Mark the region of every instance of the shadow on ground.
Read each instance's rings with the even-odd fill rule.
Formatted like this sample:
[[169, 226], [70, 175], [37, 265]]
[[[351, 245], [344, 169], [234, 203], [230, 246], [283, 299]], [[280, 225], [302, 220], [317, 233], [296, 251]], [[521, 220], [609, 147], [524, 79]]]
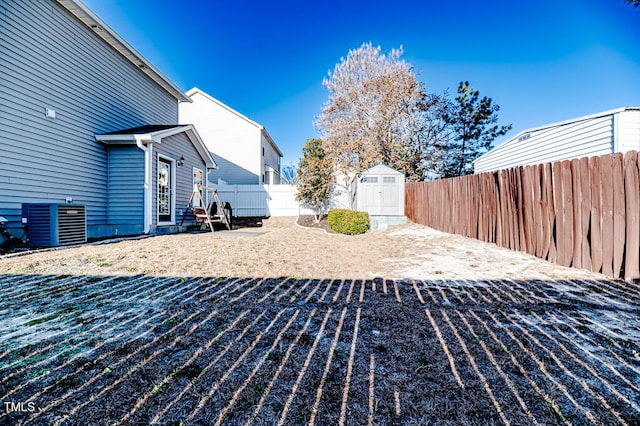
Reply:
[[0, 422], [37, 424], [148, 423], [177, 424], [432, 424], [640, 424], [640, 290], [638, 284], [619, 281], [417, 281], [262, 278], [156, 277], [0, 275]]

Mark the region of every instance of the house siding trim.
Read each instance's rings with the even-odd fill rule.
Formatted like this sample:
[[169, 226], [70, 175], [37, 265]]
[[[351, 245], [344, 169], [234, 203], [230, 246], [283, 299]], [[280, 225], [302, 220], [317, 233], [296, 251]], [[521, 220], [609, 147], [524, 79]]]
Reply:
[[138, 134], [134, 133], [118, 133], [95, 135], [97, 141], [109, 144], [125, 144], [134, 142], [140, 146], [140, 143], [162, 143], [162, 139], [181, 133], [186, 133], [193, 145], [199, 153], [202, 158], [206, 163], [206, 167], [211, 169], [217, 167], [215, 161], [206, 147], [206, 146], [193, 125], [177, 125], [172, 128], [149, 133]]

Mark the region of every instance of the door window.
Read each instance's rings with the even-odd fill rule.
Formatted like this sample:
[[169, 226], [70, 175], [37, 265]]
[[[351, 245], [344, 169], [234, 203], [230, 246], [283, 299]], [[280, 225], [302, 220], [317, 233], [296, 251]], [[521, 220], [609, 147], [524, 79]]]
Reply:
[[157, 197], [158, 219], [159, 222], [172, 222], [173, 220], [172, 214], [173, 194], [173, 190], [172, 161], [160, 158], [158, 164], [158, 186]]

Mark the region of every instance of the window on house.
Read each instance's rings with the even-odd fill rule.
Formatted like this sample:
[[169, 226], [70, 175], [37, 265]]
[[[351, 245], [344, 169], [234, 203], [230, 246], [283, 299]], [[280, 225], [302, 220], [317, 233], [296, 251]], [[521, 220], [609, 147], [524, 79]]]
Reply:
[[262, 150], [262, 155], [264, 158], [265, 154], [265, 149], [263, 145]]

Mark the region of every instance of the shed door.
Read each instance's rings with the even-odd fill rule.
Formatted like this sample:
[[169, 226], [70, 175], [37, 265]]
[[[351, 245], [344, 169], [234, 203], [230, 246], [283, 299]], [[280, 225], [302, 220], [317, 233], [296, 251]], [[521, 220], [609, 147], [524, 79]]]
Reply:
[[363, 205], [357, 208], [367, 212], [371, 215], [398, 215], [399, 193], [398, 187], [399, 181], [399, 177], [395, 176], [365, 176], [360, 185], [358, 190], [362, 191], [360, 200], [363, 200]]
[[363, 205], [357, 207], [360, 209], [367, 212], [371, 215], [375, 215], [380, 214], [381, 199], [380, 192], [380, 184], [378, 176], [364, 176], [359, 187], [362, 192], [361, 196], [361, 200], [363, 200]]
[[380, 213], [383, 215], [397, 215], [398, 213], [399, 194], [398, 187], [398, 177], [394, 176], [383, 176], [380, 186]]

